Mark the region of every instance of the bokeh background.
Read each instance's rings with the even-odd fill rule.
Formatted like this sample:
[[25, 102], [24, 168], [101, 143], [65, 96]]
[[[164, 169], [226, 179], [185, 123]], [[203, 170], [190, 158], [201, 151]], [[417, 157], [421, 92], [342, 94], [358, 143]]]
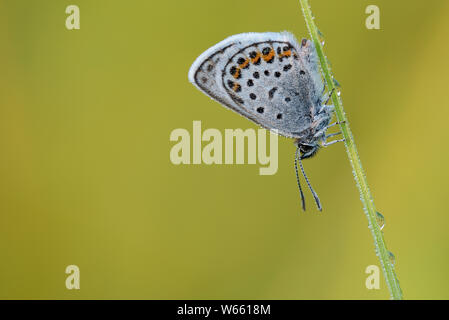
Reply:
[[[310, 210], [302, 213], [292, 163], [294, 148], [291, 139], [279, 139], [279, 170], [275, 176], [258, 176], [258, 165], [173, 165], [169, 159], [171, 131], [177, 128], [192, 130], [192, 120], [201, 120], [204, 128], [257, 128], [253, 124], [209, 99], [187, 82], [187, 72], [192, 62], [203, 51], [232, 33], [291, 30], [299, 39], [307, 35], [298, 0], [276, 1], [257, 0], [131, 1], [95, 0], [52, 1], [0, 0], [0, 299], [383, 299], [390, 298], [382, 277], [380, 290], [365, 289], [365, 268], [378, 262], [343, 144], [331, 146], [303, 164], [325, 207], [321, 214], [315, 210], [309, 191], [306, 195]], [[406, 299], [449, 299], [449, 220], [448, 187], [449, 173], [447, 84], [449, 45], [448, 1], [315, 1], [310, 2], [318, 25], [325, 37], [325, 50], [342, 89], [342, 98], [377, 207], [386, 219], [384, 234], [389, 249], [396, 255], [396, 270]], [[65, 28], [66, 6], [76, 3], [81, 11], [81, 30], [70, 31]], [[81, 268], [81, 290], [65, 289], [65, 268], [72, 263]], [[371, 3], [380, 6], [381, 30], [367, 30], [365, 8]]]

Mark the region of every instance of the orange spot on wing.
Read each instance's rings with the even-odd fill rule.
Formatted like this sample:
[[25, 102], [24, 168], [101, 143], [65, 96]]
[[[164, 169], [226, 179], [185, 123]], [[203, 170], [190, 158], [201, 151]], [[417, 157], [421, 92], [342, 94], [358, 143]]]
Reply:
[[244, 68], [249, 64], [250, 60], [251, 59], [246, 59], [243, 63], [239, 65], [239, 68], [242, 69]]
[[261, 56], [260, 52], [257, 52], [257, 53], [256, 57], [255, 57], [251, 59], [251, 63], [253, 63], [253, 64], [258, 62], [259, 61]]
[[287, 50], [289, 51], [286, 51], [280, 54], [279, 56], [282, 57], [290, 57], [291, 55], [291, 50]]
[[269, 61], [274, 57], [275, 53], [275, 52], [272, 48], [271, 50], [268, 54], [263, 56], [263, 58], [265, 61]]
[[238, 79], [240, 75], [240, 70], [238, 67], [234, 75], [232, 76], [236, 79]]

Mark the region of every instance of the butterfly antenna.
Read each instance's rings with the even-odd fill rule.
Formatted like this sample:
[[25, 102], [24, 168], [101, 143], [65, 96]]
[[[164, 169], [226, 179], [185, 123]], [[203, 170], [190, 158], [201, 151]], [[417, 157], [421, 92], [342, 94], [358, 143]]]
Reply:
[[[301, 159], [299, 156], [299, 162], [302, 173], [308, 185], [308, 186], [312, 193], [315, 200], [317, 206], [320, 211], [322, 211], [322, 209], [320, 201], [318, 196], [314, 190], [313, 189], [307, 177], [302, 165]], [[299, 179], [298, 180], [299, 182]]]
[[298, 156], [299, 150], [300, 150], [298, 146], [295, 153], [295, 169], [297, 181], [297, 183], [299, 190], [302, 203], [302, 207], [304, 212], [305, 210], [305, 200], [303, 192], [301, 187], [299, 178], [297, 162], [299, 157]]

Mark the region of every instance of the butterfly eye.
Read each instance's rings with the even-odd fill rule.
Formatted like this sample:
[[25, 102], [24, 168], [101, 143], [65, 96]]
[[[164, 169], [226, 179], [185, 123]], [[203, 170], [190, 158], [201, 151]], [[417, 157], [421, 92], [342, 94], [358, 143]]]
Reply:
[[309, 153], [315, 150], [316, 148], [317, 147], [306, 145], [300, 145], [300, 149], [303, 154]]

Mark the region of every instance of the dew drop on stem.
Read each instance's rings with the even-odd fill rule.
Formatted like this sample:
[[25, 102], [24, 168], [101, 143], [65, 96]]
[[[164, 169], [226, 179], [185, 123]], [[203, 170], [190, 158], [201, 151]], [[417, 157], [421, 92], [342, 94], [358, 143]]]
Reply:
[[341, 86], [339, 82], [334, 78], [332, 78], [335, 86], [338, 88], [341, 88]]
[[385, 224], [385, 219], [383, 215], [381, 213], [377, 212], [376, 213], [376, 217], [377, 223], [381, 231], [384, 228]]
[[388, 251], [389, 259], [390, 262], [393, 267], [394, 267], [396, 260], [394, 254], [392, 252]]

